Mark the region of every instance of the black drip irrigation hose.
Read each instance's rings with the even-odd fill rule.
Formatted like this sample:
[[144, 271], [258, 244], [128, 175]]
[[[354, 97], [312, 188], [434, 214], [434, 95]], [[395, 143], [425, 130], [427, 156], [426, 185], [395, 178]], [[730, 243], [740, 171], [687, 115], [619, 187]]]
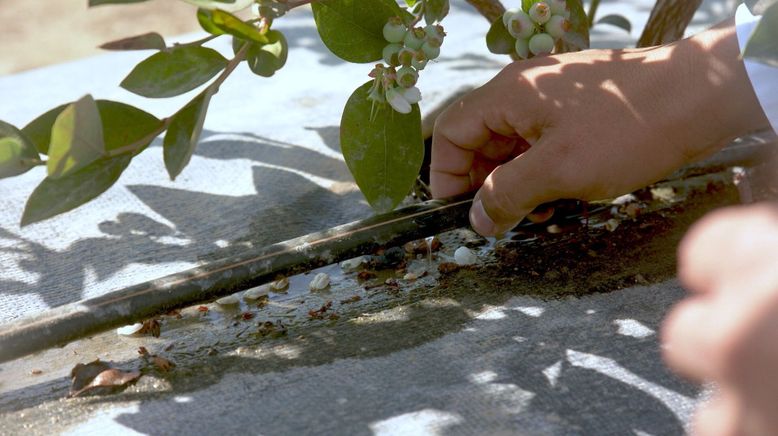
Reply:
[[472, 203], [472, 193], [445, 200], [433, 200], [399, 209], [395, 211], [271, 245], [250, 249], [246, 252], [179, 273], [129, 287], [98, 297], [66, 305], [5, 325], [0, 333], [0, 363], [8, 361], [124, 325], [177, 309], [212, 300], [274, 280], [280, 275], [289, 276], [371, 252], [381, 247], [394, 246], [469, 225], [468, 212]]
[[[429, 201], [363, 220], [267, 246], [257, 248], [186, 271], [129, 287], [94, 298], [58, 307], [37, 315], [0, 326], [0, 363], [5, 362], [114, 328], [177, 309], [212, 300], [274, 280], [279, 276], [289, 276], [371, 252], [381, 247], [394, 246], [469, 225], [468, 214], [472, 201], [472, 193], [448, 199]], [[765, 161], [774, 152], [778, 143], [772, 133], [762, 133], [737, 141], [707, 160], [674, 173], [667, 180], [679, 179], [717, 171], [734, 166], [753, 166]]]

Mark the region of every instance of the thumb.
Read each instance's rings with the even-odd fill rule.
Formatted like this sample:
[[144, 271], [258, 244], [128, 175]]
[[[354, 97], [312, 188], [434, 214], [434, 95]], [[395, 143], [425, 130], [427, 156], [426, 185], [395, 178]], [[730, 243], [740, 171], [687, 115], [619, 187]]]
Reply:
[[556, 199], [554, 185], [552, 177], [553, 168], [543, 163], [547, 161], [536, 150], [541, 148], [536, 145], [525, 153], [506, 163], [497, 167], [487, 178], [475, 196], [469, 215], [472, 227], [480, 234], [486, 236], [493, 236], [508, 231], [514, 227], [537, 206], [542, 203]]

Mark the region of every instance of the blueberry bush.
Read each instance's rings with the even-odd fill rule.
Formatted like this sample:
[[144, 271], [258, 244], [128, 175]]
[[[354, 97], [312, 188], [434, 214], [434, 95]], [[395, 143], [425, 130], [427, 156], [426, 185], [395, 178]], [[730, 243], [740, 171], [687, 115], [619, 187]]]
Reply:
[[[419, 102], [424, 94], [416, 86], [420, 74], [434, 74], [434, 61], [444, 48], [449, 0], [406, 0], [400, 5], [394, 0], [182, 0], [193, 5], [193, 13], [207, 36], [195, 41], [168, 45], [159, 33], [149, 33], [106, 43], [102, 47], [109, 50], [148, 50], [154, 53], [133, 68], [119, 86], [146, 98], [169, 98], [200, 88], [200, 92], [177, 112], [162, 119], [122, 102], [93, 99], [90, 95], [49, 110], [21, 128], [0, 121], [0, 178], [18, 176], [37, 166], [46, 166], [47, 176], [29, 196], [20, 225], [38, 222], [81, 206], [113, 186], [136, 155], [145, 151], [153, 140], [163, 134], [163, 158], [169, 177], [174, 180], [187, 166], [199, 140], [210, 102], [238, 65], [245, 63], [256, 76], [271, 77], [285, 66], [289, 47], [283, 33], [273, 28], [274, 22], [296, 7], [310, 4], [318, 32], [325, 46], [338, 57], [352, 63], [372, 64], [366, 71], [367, 82], [358, 86], [346, 103], [341, 122], [341, 148], [347, 164], [363, 194], [375, 211], [384, 212], [395, 208], [414, 186], [424, 155]], [[467, 0], [492, 23], [485, 39], [490, 52], [509, 55], [516, 60], [587, 48], [589, 29], [594, 23], [599, 0], [589, 1], [587, 13], [581, 0], [509, 0], [518, 4], [506, 10], [498, 0]], [[765, 16], [746, 47], [745, 56], [778, 66], [775, 42], [778, 38], [778, 0], [749, 0], [750, 9]], [[220, 36], [232, 38], [233, 55], [229, 59], [206, 44]], [[596, 21], [629, 29], [631, 24], [621, 16], [611, 14]], [[89, 6], [126, 3], [139, 3], [147, 0], [89, 0]], [[239, 18], [236, 12], [251, 9], [250, 19]], [[661, 16], [663, 0], [658, 1], [654, 12]], [[684, 28], [690, 17], [682, 17]]]

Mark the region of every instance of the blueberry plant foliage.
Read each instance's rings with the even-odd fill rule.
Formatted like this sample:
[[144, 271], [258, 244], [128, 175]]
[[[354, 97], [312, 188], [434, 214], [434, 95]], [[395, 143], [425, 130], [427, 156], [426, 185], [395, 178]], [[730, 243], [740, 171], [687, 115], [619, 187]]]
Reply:
[[[22, 226], [45, 220], [85, 204], [112, 187], [137, 154], [144, 152], [154, 139], [163, 134], [163, 158], [169, 177], [173, 180], [185, 169], [198, 143], [210, 102], [229, 75], [243, 62], [258, 77], [271, 77], [284, 67], [288, 53], [287, 39], [273, 24], [291, 9], [310, 3], [318, 33], [329, 51], [345, 61], [371, 65], [366, 70], [367, 83], [359, 84], [346, 103], [342, 114], [340, 143], [344, 158], [358, 185], [372, 207], [380, 213], [394, 209], [410, 191], [418, 175], [424, 153], [419, 105], [423, 93], [415, 86], [420, 75], [434, 69], [434, 60], [439, 56], [446, 36], [445, 20], [450, 8], [448, 0], [351, 0], [181, 0], [193, 5], [194, 16], [208, 36], [194, 41], [169, 45], [159, 33], [147, 33], [107, 43], [101, 47], [110, 50], [144, 50], [154, 52], [131, 70], [119, 86], [144, 98], [170, 98], [199, 88], [197, 95], [175, 113], [162, 120], [140, 109], [121, 102], [94, 99], [89, 95], [49, 110], [21, 128], [0, 121], [0, 178], [18, 176], [37, 166], [45, 166], [48, 174], [29, 197], [21, 221]], [[582, 0], [509, 0], [511, 7], [499, 18], [478, 9], [493, 22], [485, 40], [490, 51], [520, 60], [551, 53], [588, 48], [588, 30], [593, 24], [598, 0], [590, 0], [588, 14], [584, 11]], [[747, 5], [765, 17], [746, 48], [745, 55], [772, 64], [778, 64], [775, 47], [778, 11], [775, 0], [750, 0]], [[207, 46], [214, 38], [232, 38], [233, 53], [230, 58]], [[630, 22], [618, 15], [602, 17], [599, 21], [629, 30]], [[144, 2], [148, 0], [89, 0], [89, 6]], [[468, 0], [470, 4], [491, 3], [492, 11], [504, 9], [498, 0]], [[246, 8], [253, 12], [248, 20], [240, 17]]]
[[778, 67], [778, 0], [746, 0], [745, 3], [753, 14], [762, 16], [758, 25], [751, 35], [743, 51], [743, 56], [747, 58], [753, 59], [774, 67]]

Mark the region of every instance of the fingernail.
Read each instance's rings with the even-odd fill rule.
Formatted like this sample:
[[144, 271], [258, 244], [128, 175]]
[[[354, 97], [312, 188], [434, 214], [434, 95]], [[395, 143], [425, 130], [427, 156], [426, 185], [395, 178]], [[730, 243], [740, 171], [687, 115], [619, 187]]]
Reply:
[[476, 199], [473, 204], [470, 210], [469, 215], [470, 222], [473, 228], [480, 234], [486, 236], [492, 236], [496, 233], [495, 229], [495, 225], [491, 218], [487, 214], [480, 199]]

